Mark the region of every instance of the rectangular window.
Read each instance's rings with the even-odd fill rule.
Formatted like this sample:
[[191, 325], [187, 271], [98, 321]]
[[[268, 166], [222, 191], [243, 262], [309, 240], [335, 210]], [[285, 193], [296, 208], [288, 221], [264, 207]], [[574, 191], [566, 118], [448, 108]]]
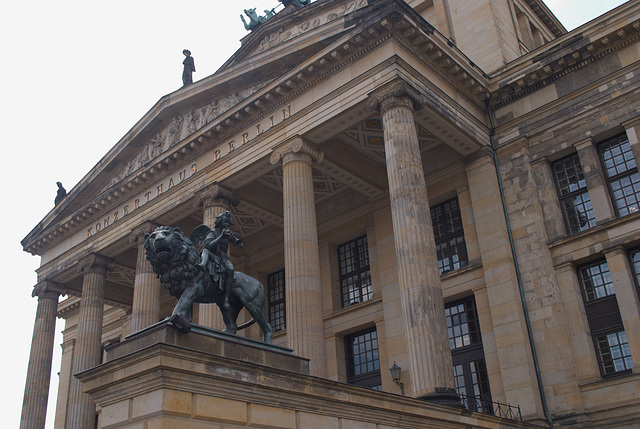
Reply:
[[569, 234], [573, 234], [594, 227], [596, 223], [594, 214], [578, 154], [574, 154], [557, 161], [552, 164], [552, 169], [559, 196], [561, 206], [566, 226]]
[[338, 247], [339, 268], [342, 299], [343, 308], [371, 299], [373, 295], [371, 281], [371, 277], [369, 261], [367, 237], [363, 236]]
[[285, 274], [284, 269], [268, 276], [268, 295], [269, 317], [269, 321], [274, 332], [276, 332], [286, 329], [285, 291]]
[[630, 372], [633, 366], [630, 351], [619, 310], [614, 288], [606, 260], [600, 260], [580, 267], [578, 271], [585, 309], [602, 375], [606, 377]]
[[640, 177], [634, 156], [631, 150], [630, 143], [625, 133], [617, 136], [599, 144], [598, 149], [604, 168], [605, 177], [608, 183], [614, 206], [618, 216], [623, 216], [637, 212], [640, 208]]
[[490, 414], [494, 413], [492, 404], [487, 371], [484, 356], [482, 341], [474, 297], [470, 297], [445, 305], [445, 316], [454, 368], [454, 374], [457, 392], [460, 396], [464, 407], [471, 410]]
[[345, 337], [345, 341], [347, 364], [347, 383], [369, 388], [375, 390], [382, 390], [377, 336], [377, 332], [375, 328], [349, 335]]
[[430, 208], [431, 215], [434, 234], [440, 274], [461, 268], [468, 264], [468, 258], [461, 215], [458, 200], [459, 199], [455, 198]]

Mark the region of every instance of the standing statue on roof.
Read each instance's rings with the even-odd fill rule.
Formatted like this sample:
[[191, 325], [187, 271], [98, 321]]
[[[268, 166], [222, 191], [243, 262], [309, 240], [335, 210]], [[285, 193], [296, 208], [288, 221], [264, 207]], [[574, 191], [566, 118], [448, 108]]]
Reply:
[[184, 49], [182, 52], [186, 57], [183, 62], [184, 67], [182, 77], [183, 82], [183, 86], [185, 86], [193, 83], [192, 77], [192, 73], [196, 71], [195, 69], [194, 60], [192, 56], [191, 58], [191, 53], [188, 49]]
[[56, 183], [58, 187], [57, 194], [55, 200], [55, 204], [56, 206], [64, 199], [67, 194], [67, 192], [63, 186], [61, 182], [56, 182]]
[[266, 16], [258, 16], [256, 12], [256, 7], [251, 9], [244, 9], [245, 14], [249, 17], [250, 21], [248, 23], [245, 19], [243, 15], [240, 15], [242, 21], [243, 21], [245, 29], [249, 31], [252, 31], [259, 27], [262, 24], [275, 15], [274, 10], [264, 10]]
[[291, 4], [295, 5], [296, 7], [301, 8], [309, 4], [310, 4], [311, 0], [279, 0], [285, 7]]

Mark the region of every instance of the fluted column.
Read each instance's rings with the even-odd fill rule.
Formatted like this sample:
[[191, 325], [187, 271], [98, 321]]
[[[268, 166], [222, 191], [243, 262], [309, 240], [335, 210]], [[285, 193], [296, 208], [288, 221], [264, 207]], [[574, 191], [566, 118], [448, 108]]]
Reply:
[[389, 87], [372, 95], [369, 101], [369, 108], [377, 108], [381, 114], [384, 133], [386, 160], [400, 290], [414, 396], [440, 402], [455, 401], [455, 386], [451, 355], [445, 322], [443, 298], [428, 199], [414, 115], [414, 111], [423, 107], [425, 98], [403, 81], [399, 81]]
[[[104, 307], [104, 291], [107, 271], [112, 267], [112, 260], [97, 254], [92, 254], [80, 260], [80, 269], [84, 276], [83, 280], [82, 293], [78, 319], [76, 344], [72, 370], [73, 375], [98, 365], [101, 359], [101, 343]], [[73, 376], [71, 381], [67, 422], [69, 429], [85, 429], [94, 427], [96, 407], [94, 402], [88, 394], [83, 393], [81, 382]]]
[[282, 163], [283, 175], [284, 237], [287, 332], [288, 344], [297, 354], [310, 359], [310, 374], [316, 376], [324, 376], [325, 371], [324, 352], [324, 340], [322, 314], [322, 298], [316, 214], [312, 174], [312, 162], [322, 162], [323, 154], [299, 138], [295, 137], [278, 146], [271, 157], [271, 164]]
[[52, 364], [58, 297], [65, 292], [63, 286], [50, 282], [45, 281], [35, 286], [32, 296], [38, 296], [38, 301], [25, 387], [20, 427], [22, 429], [40, 429], [45, 427], [45, 423]]
[[151, 265], [146, 257], [144, 245], [145, 241], [145, 234], [151, 233], [158, 225], [151, 222], [145, 222], [138, 227], [133, 229], [129, 239], [131, 243], [137, 244], [136, 274], [134, 284], [134, 289], [132, 310], [131, 317], [131, 332], [136, 332], [145, 328], [159, 321], [160, 315], [160, 294], [162, 286], [159, 280], [156, 276]]
[[[239, 204], [239, 196], [231, 191], [217, 184], [214, 184], [199, 192], [196, 199], [203, 208], [203, 224], [208, 226], [213, 229], [216, 216], [228, 211]], [[197, 324], [216, 329], [224, 330], [224, 324], [221, 313], [217, 305], [213, 304], [198, 304], [198, 315]]]

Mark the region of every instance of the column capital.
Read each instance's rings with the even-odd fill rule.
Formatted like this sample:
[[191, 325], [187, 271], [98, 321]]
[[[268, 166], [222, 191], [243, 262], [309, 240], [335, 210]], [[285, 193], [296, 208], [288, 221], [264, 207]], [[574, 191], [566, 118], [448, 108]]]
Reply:
[[150, 234], [160, 225], [154, 222], [150, 221], [146, 221], [138, 226], [132, 229], [129, 238], [129, 243], [143, 243], [145, 234]]
[[92, 253], [79, 260], [79, 267], [78, 271], [84, 273], [89, 273], [93, 272], [106, 274], [108, 271], [113, 269], [115, 264], [114, 264], [113, 260], [102, 255], [96, 253]]
[[[197, 206], [201, 206], [206, 209], [214, 205], [224, 205], [229, 209], [236, 206], [240, 203], [240, 198], [237, 193], [222, 186], [216, 182], [196, 192], [195, 196], [196, 204]], [[223, 200], [223, 204], [220, 204], [220, 200]]]
[[571, 261], [567, 261], [553, 267], [558, 273], [569, 271], [570, 272], [576, 273], [577, 271], [576, 265], [575, 263]]
[[542, 157], [530, 161], [531, 166], [534, 168], [536, 168], [541, 165], [545, 165], [549, 166], [551, 165], [551, 161], [546, 156], [542, 156]]
[[640, 116], [637, 117], [628, 121], [622, 122], [621, 125], [627, 130], [631, 128], [637, 127], [640, 126]]
[[271, 156], [270, 161], [273, 166], [281, 162], [284, 164], [290, 160], [285, 160], [285, 155], [303, 155], [308, 158], [310, 163], [313, 162], [320, 163], [324, 158], [324, 153], [305, 141], [301, 137], [296, 136], [275, 147]]
[[64, 295], [67, 293], [66, 286], [62, 284], [56, 282], [45, 280], [35, 285], [32, 293], [32, 297], [44, 298], [57, 299], [60, 295]]
[[369, 94], [369, 99], [366, 104], [367, 109], [371, 111], [377, 110], [381, 113], [392, 107], [401, 106], [411, 108], [416, 111], [421, 110], [426, 104], [427, 98], [411, 85], [402, 79], [397, 79], [381, 88], [376, 90]]

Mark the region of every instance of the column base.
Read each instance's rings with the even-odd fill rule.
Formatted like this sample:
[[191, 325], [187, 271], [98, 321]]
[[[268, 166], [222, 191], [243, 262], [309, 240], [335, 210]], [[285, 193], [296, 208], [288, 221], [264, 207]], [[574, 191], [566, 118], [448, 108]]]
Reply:
[[420, 399], [428, 402], [432, 402], [437, 404], [461, 408], [462, 406], [460, 401], [460, 397], [457, 393], [455, 389], [445, 388], [436, 388], [435, 392], [423, 396], [418, 399]]

